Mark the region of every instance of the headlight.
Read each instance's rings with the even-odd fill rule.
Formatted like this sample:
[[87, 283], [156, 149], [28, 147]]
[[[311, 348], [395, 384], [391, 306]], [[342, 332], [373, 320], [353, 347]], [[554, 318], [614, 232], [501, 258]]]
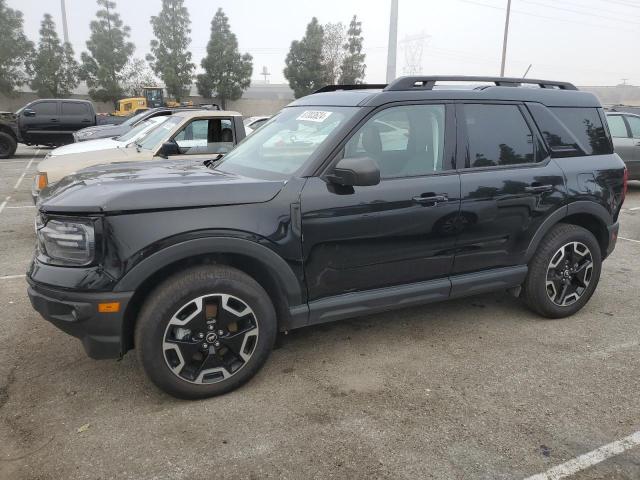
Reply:
[[77, 137], [80, 138], [86, 138], [92, 136], [95, 132], [90, 131], [88, 132], [84, 132], [76, 133]]
[[39, 192], [45, 188], [48, 184], [48, 177], [46, 172], [40, 172], [35, 175], [34, 182], [34, 190], [35, 192]]
[[95, 233], [93, 221], [86, 219], [71, 219], [67, 220], [57, 219], [50, 219], [40, 227], [36, 221], [39, 254], [44, 257], [45, 263], [80, 266], [89, 264], [93, 261], [95, 253]]

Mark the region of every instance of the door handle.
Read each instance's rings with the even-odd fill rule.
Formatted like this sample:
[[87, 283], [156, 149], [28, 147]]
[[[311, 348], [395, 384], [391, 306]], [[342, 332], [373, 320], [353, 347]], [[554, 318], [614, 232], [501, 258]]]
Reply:
[[532, 193], [540, 193], [549, 192], [553, 190], [554, 186], [550, 184], [543, 185], [537, 184], [533, 184], [524, 188], [525, 192]]
[[640, 146], [640, 141], [639, 141], [635, 143], [635, 146]]
[[90, 120], [88, 119], [84, 119], [80, 122], [83, 123], [90, 123]]
[[54, 123], [57, 123], [58, 121], [59, 120], [55, 118], [51, 118], [50, 121]]
[[433, 204], [433, 207], [439, 203], [448, 202], [448, 196], [444, 194], [433, 195], [429, 194], [421, 194], [423, 195], [413, 197], [413, 201], [420, 204]]

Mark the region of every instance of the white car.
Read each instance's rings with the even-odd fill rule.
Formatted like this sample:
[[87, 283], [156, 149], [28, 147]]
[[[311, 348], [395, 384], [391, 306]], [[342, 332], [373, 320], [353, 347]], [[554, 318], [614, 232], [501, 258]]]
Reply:
[[148, 133], [152, 129], [167, 120], [168, 116], [157, 116], [141, 122], [135, 127], [126, 133], [120, 136], [109, 138], [104, 138], [69, 144], [52, 150], [45, 158], [49, 158], [58, 157], [64, 155], [90, 152], [114, 148], [125, 148]]

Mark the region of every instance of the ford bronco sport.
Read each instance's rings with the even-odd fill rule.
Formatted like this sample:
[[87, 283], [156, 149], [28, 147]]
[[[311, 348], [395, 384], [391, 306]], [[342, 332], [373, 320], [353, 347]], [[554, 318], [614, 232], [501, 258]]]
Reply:
[[[290, 104], [219, 162], [156, 162], [95, 167], [64, 179], [38, 207], [36, 255], [28, 271], [29, 295], [34, 308], [57, 327], [81, 339], [89, 357], [117, 359], [135, 346], [144, 370], [156, 385], [179, 398], [203, 398], [227, 392], [243, 384], [261, 368], [273, 347], [277, 332], [396, 308], [504, 289], [523, 299], [530, 309], [545, 317], [558, 318], [574, 314], [588, 302], [598, 284], [602, 262], [616, 246], [619, 213], [626, 191], [626, 169], [613, 148], [604, 113], [596, 97], [567, 83], [525, 79], [468, 77], [403, 77], [382, 88], [330, 86]], [[465, 89], [447, 87], [452, 81], [483, 86]]]

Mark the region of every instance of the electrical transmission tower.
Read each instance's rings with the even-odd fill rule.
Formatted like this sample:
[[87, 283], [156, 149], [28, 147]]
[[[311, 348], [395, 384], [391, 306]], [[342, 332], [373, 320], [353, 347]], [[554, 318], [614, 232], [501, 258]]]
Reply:
[[424, 32], [417, 34], [405, 36], [400, 45], [404, 55], [403, 75], [414, 75], [422, 73], [423, 69], [422, 59], [425, 46], [430, 38], [431, 37]]

